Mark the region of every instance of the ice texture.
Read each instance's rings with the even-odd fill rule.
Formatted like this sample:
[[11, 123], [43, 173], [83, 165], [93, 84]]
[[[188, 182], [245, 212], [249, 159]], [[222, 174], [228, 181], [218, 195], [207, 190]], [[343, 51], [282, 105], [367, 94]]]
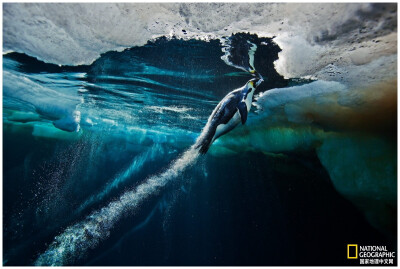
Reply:
[[[195, 38], [205, 40], [215, 39], [241, 32], [249, 32], [265, 37], [276, 37], [276, 41], [282, 49], [279, 59], [276, 63], [277, 71], [287, 77], [299, 77], [312, 76], [327, 80], [346, 80], [354, 81], [354, 77], [347, 78], [348, 71], [384, 56], [397, 55], [397, 4], [341, 3], [164, 3], [36, 3], [5, 3], [4, 7], [3, 26], [3, 51], [14, 51], [23, 52], [48, 62], [66, 65], [89, 64], [99, 57], [101, 53], [113, 50], [121, 50], [125, 48], [144, 45], [147, 41], [162, 36], [174, 36], [185, 39]], [[379, 68], [388, 72], [398, 65], [397, 61], [386, 63]], [[334, 77], [329, 66], [342, 71]]]
[[[27, 76], [13, 73], [8, 71], [3, 71], [3, 92], [4, 96], [19, 104], [19, 108], [25, 111], [33, 110], [46, 119], [54, 120], [53, 125], [62, 130], [72, 132], [79, 131], [80, 127], [80, 117], [81, 113], [77, 110], [77, 105], [84, 101], [76, 95], [65, 94], [42, 85], [34, 81]], [[30, 119], [37, 120], [37, 117], [34, 118], [30, 117]], [[25, 118], [26, 122], [29, 118]]]

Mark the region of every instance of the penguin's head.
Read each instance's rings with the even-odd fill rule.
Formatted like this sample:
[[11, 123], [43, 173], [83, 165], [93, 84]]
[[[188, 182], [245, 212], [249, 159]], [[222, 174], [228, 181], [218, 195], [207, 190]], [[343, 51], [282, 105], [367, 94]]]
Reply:
[[245, 98], [247, 98], [248, 94], [254, 94], [254, 92], [257, 86], [258, 79], [252, 78], [254, 79], [249, 80], [243, 90], [243, 95], [244, 93]]
[[255, 87], [259, 86], [264, 80], [261, 74], [257, 72], [257, 71], [253, 69], [253, 70], [250, 71], [250, 72], [255, 78], [251, 80], [256, 80], [255, 85]]
[[252, 88], [250, 89], [254, 89], [258, 86], [263, 82], [263, 79], [261, 78], [254, 78], [250, 80], [249, 80], [247, 84], [247, 88], [249, 89]]

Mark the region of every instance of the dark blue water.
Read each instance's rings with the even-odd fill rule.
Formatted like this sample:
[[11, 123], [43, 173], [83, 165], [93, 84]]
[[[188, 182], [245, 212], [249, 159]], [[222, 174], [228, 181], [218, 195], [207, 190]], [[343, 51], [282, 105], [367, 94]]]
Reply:
[[[353, 265], [346, 257], [347, 244], [356, 242], [361, 245], [386, 245], [393, 249], [396, 243], [396, 208], [388, 206], [389, 215], [384, 216], [391, 228], [383, 232], [367, 220], [364, 212], [335, 188], [314, 147], [270, 153], [245, 150], [228, 154], [218, 149], [204, 156], [184, 155], [185, 151], [194, 143], [215, 106], [230, 90], [243, 86], [251, 77], [248, 73], [222, 61], [223, 47], [219, 40], [204, 41], [161, 38], [142, 47], [135, 47], [119, 52], [107, 52], [89, 66], [60, 66], [42, 62], [25, 54], [10, 53], [3, 56], [3, 265], [10, 265], [240, 265]], [[278, 57], [280, 49], [272, 40], [242, 33], [231, 39], [230, 59], [233, 64], [246, 67], [241, 40], [249, 40], [258, 46], [253, 65], [266, 81], [257, 89], [258, 93], [274, 88], [303, 85], [312, 81], [282, 78], [275, 70], [273, 63]], [[136, 206], [135, 187], [149, 186]], [[185, 163], [173, 171], [168, 170], [177, 158]], [[254, 107], [249, 116], [249, 126], [258, 120]], [[132, 193], [122, 205], [118, 204], [124, 193]], [[149, 178], [154, 180], [154, 185], [147, 183]], [[76, 112], [81, 119], [75, 122]]]

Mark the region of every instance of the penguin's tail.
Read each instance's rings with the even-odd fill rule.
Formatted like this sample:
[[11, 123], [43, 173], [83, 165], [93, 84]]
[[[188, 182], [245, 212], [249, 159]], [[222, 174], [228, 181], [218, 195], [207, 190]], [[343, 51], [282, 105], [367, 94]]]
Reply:
[[211, 145], [214, 141], [213, 137], [214, 137], [216, 130], [216, 128], [208, 123], [207, 123], [202, 132], [196, 141], [193, 148], [198, 149], [198, 150], [200, 154], [206, 154], [208, 151]]
[[208, 150], [211, 145], [211, 143], [212, 141], [208, 139], [204, 139], [199, 141], [195, 144], [194, 148], [198, 149], [199, 153], [202, 154], [206, 154]]

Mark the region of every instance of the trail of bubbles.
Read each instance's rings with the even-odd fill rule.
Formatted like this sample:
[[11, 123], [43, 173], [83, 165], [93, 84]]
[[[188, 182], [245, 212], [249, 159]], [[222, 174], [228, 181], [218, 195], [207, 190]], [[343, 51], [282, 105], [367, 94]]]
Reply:
[[82, 211], [94, 203], [101, 200], [114, 189], [118, 188], [119, 185], [123, 183], [130, 178], [136, 173], [141, 170], [145, 163], [150, 160], [154, 160], [158, 153], [162, 151], [162, 147], [158, 144], [156, 144], [145, 152], [133, 159], [131, 163], [126, 170], [117, 175], [112, 181], [108, 183], [106, 187], [100, 192], [90, 197], [78, 208], [78, 212]]
[[123, 236], [110, 248], [106, 251], [101, 253], [101, 254], [90, 261], [85, 265], [90, 266], [91, 266], [96, 262], [97, 262], [102, 259], [121, 246], [122, 243], [134, 233], [143, 228], [148, 224], [155, 214], [158, 208], [159, 210], [160, 206], [159, 203], [157, 206], [153, 208], [153, 209], [144, 221], [134, 227]]
[[152, 176], [134, 190], [125, 192], [119, 199], [110, 203], [105, 207], [91, 214], [84, 220], [67, 228], [62, 234], [58, 235], [45, 252], [41, 254], [33, 265], [40, 266], [59, 266], [69, 264], [73, 264], [84, 256], [89, 248], [93, 248], [97, 246], [100, 241], [108, 237], [113, 226], [117, 223], [124, 213], [136, 208], [139, 204], [151, 195], [158, 191], [170, 181], [178, 176], [188, 167], [193, 164], [199, 155], [198, 151], [192, 148], [183, 153], [181, 157], [174, 161], [166, 171], [158, 175]]

